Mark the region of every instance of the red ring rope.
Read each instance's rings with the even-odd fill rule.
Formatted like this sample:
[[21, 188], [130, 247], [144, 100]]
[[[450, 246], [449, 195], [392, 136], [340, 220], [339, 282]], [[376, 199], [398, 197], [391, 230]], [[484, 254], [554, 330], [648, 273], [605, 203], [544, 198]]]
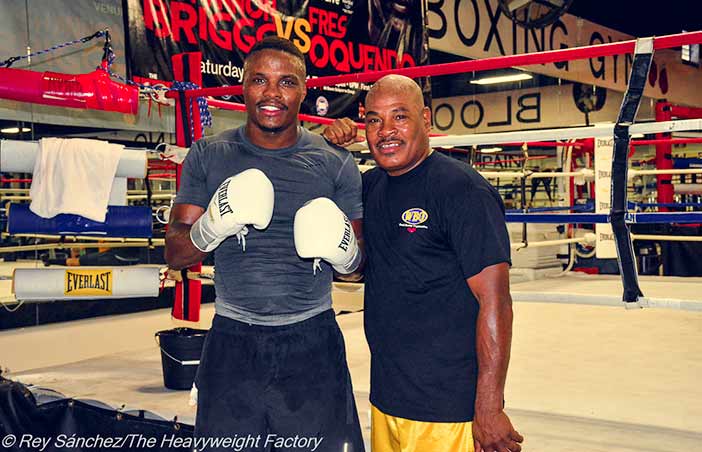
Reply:
[[630, 159], [634, 154], [636, 146], [645, 145], [651, 145], [668, 144], [672, 145], [677, 144], [689, 144], [702, 143], [702, 138], [664, 138], [660, 139], [640, 140], [632, 140], [630, 143], [630, 150], [628, 156]]
[[[571, 48], [537, 52], [447, 63], [350, 74], [314, 78], [306, 80], [306, 86], [310, 88], [335, 85], [346, 83], [368, 83], [373, 82], [386, 75], [395, 74], [403, 75], [413, 78], [443, 75], [508, 68], [516, 66], [525, 66], [584, 59], [631, 53], [635, 52], [636, 40], [618, 42]], [[652, 38], [654, 50], [658, 50], [702, 43], [702, 31], [696, 31]], [[184, 91], [187, 98], [206, 96], [242, 95], [242, 85], [235, 86], [204, 88]], [[177, 98], [178, 93], [174, 91], [168, 91], [165, 96], [171, 98]]]
[[0, 183], [31, 183], [32, 181], [32, 179], [8, 179], [2, 178], [1, 180], [0, 178]]
[[[208, 99], [208, 105], [226, 110], [246, 112], [246, 108], [245, 104], [236, 103], [212, 99]], [[332, 124], [336, 118], [330, 118], [304, 114], [299, 114], [298, 116], [301, 121], [311, 122], [326, 125]], [[356, 125], [361, 129], [365, 129], [365, 125], [358, 123]]]

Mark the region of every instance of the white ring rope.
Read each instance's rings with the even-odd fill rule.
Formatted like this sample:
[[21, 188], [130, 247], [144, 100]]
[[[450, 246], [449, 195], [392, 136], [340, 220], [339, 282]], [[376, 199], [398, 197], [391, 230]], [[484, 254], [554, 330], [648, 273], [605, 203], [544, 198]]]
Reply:
[[596, 241], [596, 237], [594, 233], [586, 233], [583, 237], [579, 237], [564, 239], [559, 239], [525, 243], [525, 242], [512, 243], [511, 248], [518, 251], [525, 248], [542, 247], [550, 246], [567, 244], [584, 243], [593, 243]]
[[[478, 171], [483, 177], [488, 178], [545, 178], [568, 177], [594, 177], [594, 171], [591, 169], [580, 169], [582, 170], [571, 172], [532, 172], [526, 171], [522, 172], [508, 171]], [[700, 173], [702, 173], [702, 169], [700, 169]]]
[[691, 168], [689, 169], [671, 169], [641, 170], [631, 169], [628, 171], [629, 177], [640, 175], [650, 175], [667, 174], [674, 175], [697, 174], [702, 174], [702, 168]]
[[[523, 172], [509, 171], [477, 171], [485, 178], [550, 178], [571, 177], [577, 177], [590, 178], [594, 177], [594, 170], [587, 168], [578, 171], [562, 172], [529, 172], [528, 170]], [[636, 176], [647, 175], [652, 175], [667, 174], [674, 175], [697, 174], [702, 174], [702, 168], [694, 168], [690, 169], [667, 169], [645, 170], [628, 169], [628, 177], [632, 178]]]
[[[571, 139], [596, 138], [612, 138], [614, 134], [614, 124], [602, 124], [588, 127], [576, 127], [538, 130], [503, 132], [481, 133], [462, 135], [451, 135], [430, 137], [430, 146], [435, 147], [454, 147], [536, 141], [551, 141]], [[680, 131], [687, 131], [702, 130], [702, 119], [689, 119], [660, 122], [640, 123], [632, 124], [629, 128], [630, 135], [660, 133]]]
[[[151, 195], [151, 199], [161, 200], [166, 199], [168, 200], [176, 198], [176, 194], [172, 193], [167, 193], [165, 194], [153, 194]], [[144, 199], [148, 197], [145, 195], [128, 195], [126, 196], [127, 200], [133, 200]]]
[[[30, 195], [16, 195], [4, 196], [4, 195], [0, 197], [4, 201], [31, 201]], [[151, 200], [170, 200], [175, 198], [176, 194], [172, 193], [168, 193], [162, 194], [156, 193], [151, 195]], [[128, 200], [139, 200], [146, 199], [148, 195], [142, 194], [135, 195], [127, 195], [126, 198]]]
[[638, 234], [631, 234], [631, 240], [641, 240], [664, 241], [691, 242], [702, 242], [702, 236], [680, 236], [662, 235], [654, 234], [656, 235]]
[[161, 239], [153, 239], [151, 245], [147, 242], [134, 242], [116, 243], [112, 242], [100, 243], [80, 243], [76, 242], [27, 245], [4, 247], [0, 247], [0, 254], [25, 251], [34, 251], [58, 249], [64, 249], [107, 248], [132, 248], [156, 246], [161, 246], [165, 244], [165, 240]]

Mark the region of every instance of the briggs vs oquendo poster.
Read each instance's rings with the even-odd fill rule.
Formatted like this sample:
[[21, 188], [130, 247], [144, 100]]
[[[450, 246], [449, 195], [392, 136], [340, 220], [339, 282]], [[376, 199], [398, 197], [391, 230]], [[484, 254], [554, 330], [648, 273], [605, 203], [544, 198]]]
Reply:
[[[203, 56], [201, 66], [204, 87], [242, 84], [244, 58], [254, 44], [265, 36], [276, 35], [290, 39], [306, 55], [308, 75], [313, 77], [380, 70], [428, 64], [428, 43], [424, 25], [424, 0], [399, 0], [393, 1], [371, 0], [127, 0], [129, 73], [135, 80], [152, 79], [172, 81], [171, 56], [183, 52], [201, 51]], [[368, 87], [351, 84], [309, 90], [303, 108], [303, 113], [333, 117], [348, 116], [359, 121], [363, 115], [362, 102]], [[226, 97], [231, 101], [242, 102], [241, 97]]]

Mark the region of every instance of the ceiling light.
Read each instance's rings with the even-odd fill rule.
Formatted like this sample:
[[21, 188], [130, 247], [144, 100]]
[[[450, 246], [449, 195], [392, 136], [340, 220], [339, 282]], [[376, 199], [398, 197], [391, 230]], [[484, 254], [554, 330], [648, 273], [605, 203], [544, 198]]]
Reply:
[[26, 127], [22, 127], [21, 130], [17, 127], [9, 127], [11, 128], [6, 128], [0, 129], [1, 134], [2, 133], [9, 134], [16, 134], [22, 132], [27, 132], [31, 131], [31, 129]]
[[487, 77], [476, 80], [471, 80], [470, 83], [472, 84], [485, 85], [505, 83], [527, 80], [534, 78], [531, 74], [523, 73], [519, 73], [517, 74], [499, 76]]
[[364, 149], [359, 152], [362, 154], [369, 154], [372, 152], [368, 149]]
[[502, 148], [498, 147], [491, 147], [493, 148], [488, 148], [480, 149], [479, 152], [485, 154], [497, 153], [502, 151]]

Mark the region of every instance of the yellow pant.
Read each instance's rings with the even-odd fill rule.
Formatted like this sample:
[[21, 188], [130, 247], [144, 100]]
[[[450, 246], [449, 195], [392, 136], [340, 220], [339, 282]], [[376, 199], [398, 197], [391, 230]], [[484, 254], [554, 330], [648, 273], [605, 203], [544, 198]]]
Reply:
[[474, 447], [471, 422], [459, 423], [439, 423], [415, 421], [388, 415], [378, 410], [375, 406], [371, 406], [371, 452], [474, 452]]

